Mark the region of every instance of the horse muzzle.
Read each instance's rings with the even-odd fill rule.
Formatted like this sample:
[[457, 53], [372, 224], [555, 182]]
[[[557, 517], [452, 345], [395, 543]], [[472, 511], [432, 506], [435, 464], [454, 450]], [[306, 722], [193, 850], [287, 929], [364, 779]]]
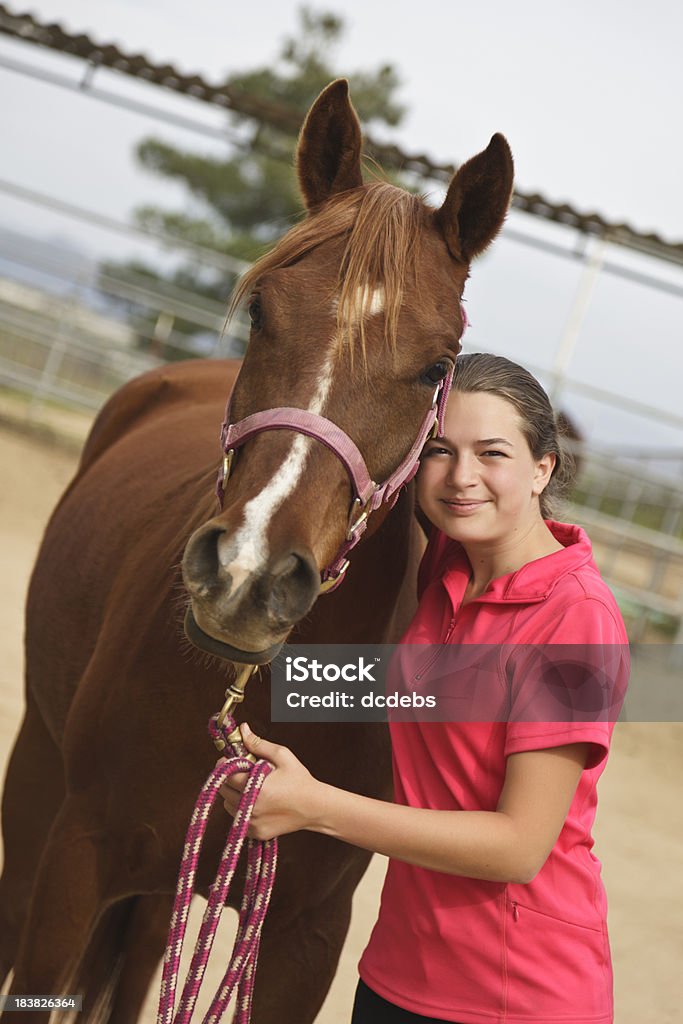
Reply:
[[207, 633], [197, 624], [191, 605], [187, 606], [184, 622], [184, 631], [190, 642], [201, 651], [228, 661], [242, 664], [259, 665], [269, 664], [276, 657], [283, 645], [284, 641], [279, 642], [269, 647], [259, 651], [245, 650], [234, 646], [223, 640], [219, 640]]
[[227, 532], [214, 522], [206, 524], [193, 534], [187, 545], [182, 566], [184, 583], [191, 599], [191, 608], [186, 619], [186, 633], [195, 646], [229, 660], [261, 664], [270, 660], [284, 642], [292, 627], [310, 611], [320, 591], [320, 573], [312, 557], [308, 552], [292, 551], [273, 557], [255, 570], [242, 567], [230, 560], [228, 570], [220, 557], [220, 548], [228, 543]]

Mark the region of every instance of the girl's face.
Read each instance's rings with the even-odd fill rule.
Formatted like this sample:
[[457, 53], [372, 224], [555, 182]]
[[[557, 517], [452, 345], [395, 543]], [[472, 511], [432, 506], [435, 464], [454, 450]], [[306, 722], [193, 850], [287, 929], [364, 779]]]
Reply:
[[513, 405], [499, 396], [486, 393], [454, 393], [449, 397], [444, 424], [444, 436], [428, 442], [423, 452], [417, 482], [417, 493], [420, 506], [431, 522], [450, 537], [466, 545], [513, 541], [540, 520], [539, 497], [548, 482], [555, 462], [555, 456], [549, 453], [539, 461], [534, 460], [521, 428], [520, 418]]

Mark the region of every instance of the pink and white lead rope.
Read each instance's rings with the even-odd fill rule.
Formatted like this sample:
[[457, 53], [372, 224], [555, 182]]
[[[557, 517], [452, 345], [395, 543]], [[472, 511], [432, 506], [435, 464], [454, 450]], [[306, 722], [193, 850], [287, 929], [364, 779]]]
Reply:
[[[239, 753], [212, 769], [199, 795], [186, 836], [163, 967], [157, 1024], [190, 1024], [218, 924], [246, 836], [251, 815], [260, 789], [273, 766], [262, 760], [252, 763]], [[203, 1024], [219, 1024], [235, 991], [237, 1001], [233, 1024], [250, 1024], [254, 979], [262, 926], [271, 896], [277, 861], [277, 840], [259, 841], [248, 839], [247, 872], [236, 937], [230, 961], [220, 986], [203, 1020]], [[206, 907], [195, 949], [176, 1013], [175, 1004], [180, 960], [199, 857], [209, 814], [219, 789], [225, 780], [237, 772], [246, 772], [249, 776], [222, 854], [215, 882], [210, 889]], [[236, 727], [233, 717], [228, 715], [220, 727], [215, 715], [208, 725], [213, 739], [226, 738]]]

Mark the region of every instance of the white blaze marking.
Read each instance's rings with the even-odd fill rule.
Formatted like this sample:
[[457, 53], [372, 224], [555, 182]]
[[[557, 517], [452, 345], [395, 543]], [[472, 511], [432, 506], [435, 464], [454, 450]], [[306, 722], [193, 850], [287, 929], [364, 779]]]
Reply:
[[[259, 494], [245, 504], [243, 511], [244, 523], [237, 532], [228, 539], [226, 544], [218, 543], [219, 558], [225, 569], [231, 575], [233, 592], [268, 559], [267, 535], [268, 527], [276, 511], [294, 490], [302, 475], [307, 455], [312, 445], [312, 439], [302, 434], [296, 434], [286, 458], [276, 472], [273, 478]], [[307, 407], [310, 412], [320, 414], [328, 397], [332, 382], [334, 357], [330, 353], [321, 374], [315, 393]]]
[[385, 304], [385, 296], [384, 289], [382, 286], [373, 289], [367, 308], [368, 314], [372, 316], [379, 314], [384, 310]]
[[[235, 592], [246, 579], [266, 564], [268, 557], [267, 533], [271, 520], [278, 509], [293, 492], [302, 476], [307, 456], [314, 441], [305, 435], [296, 434], [286, 458], [272, 479], [259, 494], [245, 504], [243, 511], [244, 522], [235, 534], [218, 542], [218, 557], [226, 572], [230, 574], [232, 581], [231, 592]], [[316, 390], [307, 408], [310, 412], [321, 414], [328, 397], [331, 387], [338, 339], [335, 333], [328, 357], [319, 378]], [[368, 289], [365, 285], [359, 292], [354, 308], [353, 322], [358, 322], [354, 312], [361, 309], [371, 316], [383, 311], [385, 303], [384, 287], [373, 288], [368, 298]], [[336, 298], [332, 307], [336, 315], [339, 302]]]
[[[385, 292], [383, 286], [378, 286], [370, 290], [366, 284], [358, 289], [355, 299], [351, 304], [351, 326], [356, 326], [359, 319], [358, 313], [361, 309], [364, 315], [375, 316], [382, 312], [385, 307]], [[333, 301], [333, 311], [336, 317], [338, 311], [339, 301], [337, 297]]]

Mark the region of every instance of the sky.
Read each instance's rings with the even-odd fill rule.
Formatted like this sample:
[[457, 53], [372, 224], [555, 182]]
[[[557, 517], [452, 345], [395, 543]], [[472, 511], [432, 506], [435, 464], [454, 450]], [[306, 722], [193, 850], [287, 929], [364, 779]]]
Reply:
[[[335, 60], [340, 73], [392, 63], [402, 82], [398, 97], [409, 110], [404, 122], [390, 134], [406, 151], [423, 152], [438, 161], [460, 162], [485, 146], [494, 131], [503, 131], [514, 150], [517, 186], [677, 242], [683, 241], [683, 137], [681, 133], [683, 6], [668, 0], [576, 0], [570, 5], [537, 0], [485, 0], [481, 2], [330, 0], [312, 6], [342, 15], [348, 28]], [[148, 134], [215, 153], [224, 144], [160, 125], [149, 118], [109, 108], [87, 96], [61, 90], [0, 67], [0, 136], [3, 155], [0, 178], [127, 221], [134, 207], [148, 201], [182, 208], [185, 198], [179, 187], [151, 177], [137, 168], [132, 153], [135, 143]], [[197, 0], [190, 4], [169, 0], [10, 0], [8, 7], [92, 36], [218, 82], [228, 74], [272, 61], [284, 37], [295, 31], [298, 2], [265, 0], [250, 4]], [[682, 299], [602, 275], [596, 284], [569, 366], [570, 375], [585, 383], [599, 383], [629, 398], [680, 412], [677, 381], [683, 376]], [[467, 295], [478, 343], [539, 367], [551, 367], [566, 333], [580, 283], [581, 265], [529, 250], [505, 234], [473, 272]], [[120, 251], [124, 243], [51, 216], [0, 193], [1, 224], [8, 228], [65, 237], [98, 253], [108, 247]], [[219, 127], [222, 113], [119, 77], [117, 91]], [[79, 79], [82, 63], [0, 37], [0, 60], [20, 61]], [[611, 443], [641, 428], [576, 395], [571, 399], [592, 430]], [[611, 249], [609, 258], [682, 286], [682, 270]], [[508, 227], [574, 243], [567, 233], [520, 214], [511, 216]], [[683, 449], [683, 422], [676, 426], [649, 425], [649, 439]], [[104, 74], [95, 83], [111, 89], [115, 76]]]
[[[328, 0], [313, 6], [343, 15], [348, 29], [337, 54], [340, 71], [388, 63], [397, 68], [403, 84], [399, 95], [410, 111], [395, 136], [406, 148], [426, 152], [440, 160], [459, 161], [482, 148], [495, 130], [506, 134], [515, 153], [518, 185], [631, 224], [640, 230], [657, 230], [671, 241], [683, 241], [683, 204], [680, 200], [680, 183], [683, 178], [683, 143], [679, 129], [683, 74], [679, 43], [683, 35], [683, 6], [668, 0], [576, 0], [570, 5], [550, 4], [545, 0], [487, 0], [477, 3], [401, 0]], [[259, 0], [254, 4], [198, 0], [189, 5], [173, 0], [23, 0], [7, 5], [14, 10], [28, 9], [36, 16], [149, 57], [219, 81], [228, 73], [262, 64], [276, 53], [282, 38], [293, 31], [298, 4], [289, 0]], [[35, 61], [40, 50], [21, 47]]]

